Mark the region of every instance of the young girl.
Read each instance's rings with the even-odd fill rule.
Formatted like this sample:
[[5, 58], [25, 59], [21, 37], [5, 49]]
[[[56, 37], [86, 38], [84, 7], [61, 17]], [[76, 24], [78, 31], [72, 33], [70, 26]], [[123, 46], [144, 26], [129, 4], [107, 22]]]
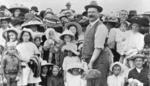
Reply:
[[46, 62], [48, 61], [43, 61], [41, 67], [42, 67], [41, 76], [41, 82], [38, 84], [41, 86], [49, 86], [47, 84], [47, 80], [49, 83], [48, 78], [50, 74], [49, 75], [50, 71], [49, 73], [50, 67], [52, 67], [54, 65]]
[[[48, 60], [49, 63], [52, 63], [53, 58], [55, 55], [55, 60], [57, 60], [57, 53], [56, 53], [58, 50], [57, 46], [55, 45], [59, 43], [59, 40], [54, 29], [52, 28], [48, 28], [45, 33], [47, 39], [44, 43], [44, 49], [49, 51], [49, 55]], [[56, 61], [53, 63], [58, 63]]]
[[41, 58], [43, 58], [43, 46], [41, 44], [42, 40], [42, 36], [39, 34], [35, 34], [34, 38], [34, 42], [41, 54]]
[[65, 84], [65, 86], [86, 86], [86, 81], [82, 79], [81, 80], [81, 76], [84, 71], [84, 70], [81, 65], [80, 63], [72, 63], [71, 66], [70, 64], [67, 70], [67, 71], [69, 74], [68, 78]]
[[41, 81], [40, 77], [33, 77], [33, 75], [34, 75], [32, 70], [29, 68], [28, 63], [33, 56], [34, 58], [34, 55], [38, 53], [39, 55], [40, 53], [36, 46], [33, 42], [33, 40], [32, 31], [30, 29], [24, 28], [20, 34], [19, 41], [18, 39], [19, 43], [17, 46], [17, 49], [20, 55], [20, 59], [22, 62], [21, 64], [23, 68], [22, 69], [22, 74], [20, 80], [18, 81], [18, 85], [26, 86], [29, 85], [27, 86], [32, 86]]
[[59, 47], [59, 66], [62, 67], [63, 61], [66, 56], [67, 56], [65, 52], [62, 51], [62, 49], [65, 45], [72, 44], [73, 46], [77, 46], [71, 42], [74, 40], [74, 35], [71, 31], [67, 30], [66, 30], [61, 34], [60, 38], [63, 42]]
[[67, 81], [68, 79], [69, 72], [68, 74], [67, 69], [68, 68], [70, 64], [75, 63], [81, 63], [79, 56], [78, 58], [79, 53], [77, 51], [77, 46], [75, 46], [72, 44], [69, 44], [65, 45], [62, 49], [62, 51], [67, 53], [67, 55], [64, 59], [62, 67], [63, 67], [64, 73], [64, 81]]
[[19, 32], [15, 29], [11, 28], [13, 29], [9, 29], [3, 32], [3, 37], [6, 41], [6, 45], [7, 47], [7, 43], [13, 42], [13, 43], [17, 44], [18, 42], [18, 36]]
[[112, 64], [110, 68], [110, 71], [114, 74], [109, 76], [108, 77], [107, 82], [108, 86], [124, 86], [124, 77], [120, 74], [122, 74], [124, 69], [122, 64], [120, 62], [116, 62]]
[[60, 72], [60, 68], [59, 67], [55, 65], [54, 67], [53, 65], [52, 74], [52, 75], [48, 77], [47, 86], [64, 86], [64, 83], [63, 78]]

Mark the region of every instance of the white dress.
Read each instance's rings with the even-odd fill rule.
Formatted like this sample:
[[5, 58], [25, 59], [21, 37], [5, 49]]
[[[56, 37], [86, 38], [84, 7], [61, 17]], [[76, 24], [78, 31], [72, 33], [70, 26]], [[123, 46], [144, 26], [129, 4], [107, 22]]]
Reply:
[[27, 63], [29, 62], [30, 58], [34, 56], [35, 53], [39, 52], [39, 51], [34, 43], [30, 42], [25, 42], [21, 43], [17, 45], [17, 49], [20, 55], [20, 60], [25, 61], [21, 63], [23, 64], [21, 65], [25, 65], [26, 67], [22, 69], [22, 74], [19, 81], [18, 80], [18, 85], [27, 85], [29, 83], [39, 83], [41, 81], [40, 77], [37, 78], [33, 77], [33, 73], [31, 69], [29, 67]]
[[120, 76], [121, 75], [116, 76], [114, 75], [110, 75], [112, 76], [108, 76], [107, 81], [108, 86], [124, 86], [124, 77]]

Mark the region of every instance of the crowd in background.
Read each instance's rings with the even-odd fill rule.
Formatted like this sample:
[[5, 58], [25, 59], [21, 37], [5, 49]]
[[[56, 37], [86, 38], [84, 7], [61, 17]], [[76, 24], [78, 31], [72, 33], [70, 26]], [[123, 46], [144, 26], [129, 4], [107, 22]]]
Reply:
[[[106, 80], [106, 86], [149, 86], [150, 80], [150, 53], [150, 36], [149, 32], [150, 18], [150, 12], [146, 12], [142, 14], [138, 15], [136, 10], [127, 11], [121, 9], [118, 15], [108, 14], [103, 14], [99, 13], [99, 17], [100, 23], [104, 24], [98, 31], [103, 31], [101, 28], [107, 28], [108, 32], [105, 39], [101, 40], [93, 40], [104, 35], [105, 34], [99, 34], [95, 35], [94, 39], [90, 36], [86, 35], [94, 32], [86, 33], [89, 29], [88, 29], [92, 23], [88, 18], [94, 18], [94, 10], [92, 15], [87, 9], [91, 7], [85, 7], [85, 11], [81, 14], [76, 14], [75, 10], [71, 9], [71, 4], [69, 1], [66, 5], [66, 9], [62, 9], [59, 14], [55, 14], [51, 8], [47, 8], [46, 10], [39, 11], [37, 6], [33, 6], [29, 8], [21, 4], [15, 4], [10, 7], [3, 5], [0, 6], [0, 86], [99, 86], [96, 81], [98, 78]], [[103, 73], [103, 72], [89, 66], [83, 55], [85, 50], [90, 52], [91, 47], [87, 50], [82, 48], [90, 41], [85, 39], [90, 37], [96, 44], [92, 46], [97, 46], [101, 47], [101, 43], [103, 40], [105, 41], [104, 46], [108, 48], [109, 52], [107, 61], [103, 60], [103, 64], [106, 64], [108, 61], [107, 65], [102, 66], [107, 72]], [[93, 6], [97, 5], [95, 1], [93, 1], [92, 7], [97, 8], [100, 13], [103, 10]], [[89, 79], [92, 80], [92, 84], [87, 83]], [[104, 74], [106, 77], [101, 78]]]

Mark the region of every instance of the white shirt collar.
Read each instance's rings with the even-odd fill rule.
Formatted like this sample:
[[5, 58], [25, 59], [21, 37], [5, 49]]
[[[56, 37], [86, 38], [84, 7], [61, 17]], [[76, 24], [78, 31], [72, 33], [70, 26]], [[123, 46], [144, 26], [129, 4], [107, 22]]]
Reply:
[[136, 68], [136, 70], [139, 72], [137, 73], [141, 73], [141, 70], [143, 69]]
[[97, 21], [101, 20], [99, 18], [93, 22], [90, 22], [91, 28]]

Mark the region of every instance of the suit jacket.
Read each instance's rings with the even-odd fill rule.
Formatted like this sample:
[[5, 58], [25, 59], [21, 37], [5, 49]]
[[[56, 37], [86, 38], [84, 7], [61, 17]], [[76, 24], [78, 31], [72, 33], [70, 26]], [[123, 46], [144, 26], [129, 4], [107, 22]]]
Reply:
[[148, 83], [149, 85], [148, 72], [149, 72], [148, 69], [145, 68], [141, 70], [140, 74], [135, 67], [134, 69], [129, 72], [128, 78], [138, 79], [136, 80], [138, 80], [144, 84], [144, 86], [149, 86]]

